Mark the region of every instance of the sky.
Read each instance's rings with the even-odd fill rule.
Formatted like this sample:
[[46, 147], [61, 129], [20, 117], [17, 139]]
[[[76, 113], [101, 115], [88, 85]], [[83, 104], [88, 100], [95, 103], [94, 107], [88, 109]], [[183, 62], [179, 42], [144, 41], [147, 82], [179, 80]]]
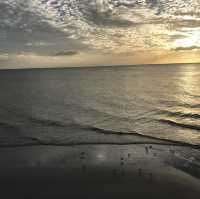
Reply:
[[59, 67], [112, 65], [143, 64], [185, 63], [200, 62], [200, 0], [0, 0], [0, 69], [7, 68]]

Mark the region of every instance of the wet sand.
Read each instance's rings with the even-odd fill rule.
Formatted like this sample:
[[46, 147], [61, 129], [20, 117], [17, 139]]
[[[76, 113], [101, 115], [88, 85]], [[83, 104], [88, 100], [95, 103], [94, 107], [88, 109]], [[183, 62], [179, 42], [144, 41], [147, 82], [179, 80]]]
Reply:
[[200, 151], [189, 147], [156, 145], [148, 145], [142, 144], [140, 145], [98, 145], [66, 147], [44, 146], [21, 147], [1, 148], [0, 153], [1, 158], [0, 163], [0, 192], [4, 199], [11, 198], [42, 199], [83, 198], [88, 199], [99, 198], [137, 198], [141, 199], [145, 198], [188, 199], [192, 199], [199, 198], [200, 192]]

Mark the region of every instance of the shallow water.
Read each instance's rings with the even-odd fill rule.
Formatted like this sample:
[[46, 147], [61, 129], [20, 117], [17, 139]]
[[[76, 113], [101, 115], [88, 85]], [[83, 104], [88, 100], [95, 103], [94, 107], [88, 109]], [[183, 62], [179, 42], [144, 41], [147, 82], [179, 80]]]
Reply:
[[131, 66], [91, 68], [49, 69], [15, 70], [0, 71], [0, 142], [1, 146], [9, 145], [48, 144], [62, 144], [107, 143], [123, 143], [134, 142], [135, 138], [132, 134], [136, 135], [139, 134], [152, 137], [177, 141], [196, 145], [200, 145], [200, 65], [191, 64], [193, 65], [165, 65], [137, 66], [131, 67]]

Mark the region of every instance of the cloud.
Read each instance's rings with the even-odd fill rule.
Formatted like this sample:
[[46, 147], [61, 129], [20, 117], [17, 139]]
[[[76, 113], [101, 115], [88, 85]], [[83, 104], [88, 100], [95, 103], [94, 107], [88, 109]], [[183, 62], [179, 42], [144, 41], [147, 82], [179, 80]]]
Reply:
[[188, 36], [186, 35], [182, 33], [183, 34], [179, 33], [175, 33], [171, 35], [170, 34], [170, 39], [171, 41], [175, 41], [180, 39], [184, 39]]
[[[56, 1], [45, 1], [41, 4], [38, 4], [39, 12], [45, 11], [44, 9], [48, 10], [48, 15], [51, 13], [52, 17], [48, 22], [75, 38], [81, 38], [82, 43], [87, 45], [97, 51], [105, 53], [120, 53], [118, 52], [124, 53], [132, 51], [161, 49], [165, 48], [175, 41], [171, 39], [169, 33], [177, 30], [181, 32], [183, 27], [190, 27], [191, 29], [200, 26], [200, 17], [198, 14], [200, 10], [198, 10], [199, 3], [194, 0], [173, 0], [175, 1], [167, 0], [92, 0], [72, 0], [70, 1], [58, 0]], [[122, 35], [120, 38], [115, 36], [118, 34]], [[160, 35], [166, 35], [164, 37]]]
[[190, 46], [186, 47], [177, 47], [172, 50], [179, 51], [187, 51], [190, 50], [188, 51], [193, 50], [200, 50], [200, 46]]
[[37, 47], [46, 46], [50, 46], [54, 45], [50, 42], [38, 41], [34, 42], [30, 42], [26, 43], [26, 46], [33, 47]]
[[57, 52], [54, 54], [52, 55], [55, 56], [72, 56], [78, 54], [78, 52], [76, 51], [71, 51], [73, 50], [69, 51], [71, 50], [67, 50], [65, 51], [61, 51]]
[[[12, 52], [17, 50], [31, 52], [41, 54], [50, 54], [53, 49], [62, 49], [59, 51], [72, 51], [76, 52], [83, 51], [91, 51], [101, 53], [109, 53], [114, 54], [119, 53], [124, 54], [138, 52], [136, 51], [162, 50], [170, 49], [174, 42], [179, 39], [184, 35], [184, 28], [189, 28], [191, 35], [200, 24], [200, 12], [199, 1], [195, 0], [115, 0], [25, 0], [0, 0], [0, 38], [1, 46], [0, 53]], [[179, 32], [179, 36], [171, 36], [172, 33]], [[51, 49], [46, 45], [42, 45], [51, 43]]]
[[90, 24], [94, 23], [95, 25], [102, 26], [106, 26], [127, 27], [133, 25], [134, 25], [134, 23], [128, 19], [124, 19], [120, 14], [116, 13], [114, 8], [112, 4], [111, 4], [107, 1], [102, 1], [104, 2], [99, 1], [95, 1], [83, 0], [83, 2], [80, 2], [79, 0], [79, 4], [77, 4], [78, 7], [81, 11], [80, 15], [82, 15], [85, 20]]
[[47, 55], [51, 53], [53, 49], [69, 50], [73, 49], [74, 51], [79, 50], [88, 50], [87, 46], [82, 43], [78, 38], [77, 40], [70, 38], [74, 35], [63, 31], [55, 27], [50, 23], [48, 21], [44, 15], [36, 11], [39, 1], [27, 0], [0, 0], [0, 53], [9, 53], [14, 54], [22, 52], [32, 53], [37, 54], [43, 55]]

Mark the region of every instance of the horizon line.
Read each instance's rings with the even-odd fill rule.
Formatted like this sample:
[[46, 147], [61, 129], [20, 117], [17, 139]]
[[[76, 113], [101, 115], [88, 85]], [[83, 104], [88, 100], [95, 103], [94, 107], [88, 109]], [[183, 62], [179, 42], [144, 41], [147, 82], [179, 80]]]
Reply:
[[200, 64], [200, 62], [194, 62], [184, 63], [177, 62], [179, 63], [173, 62], [175, 63], [161, 63], [139, 64], [122, 64], [116, 65], [118, 64], [110, 65], [94, 65], [76, 66], [65, 66], [49, 67], [44, 67], [46, 66], [38, 67], [33, 67], [27, 68], [29, 67], [10, 68], [1, 68], [0, 66], [0, 71], [13, 70], [27, 70], [48, 69], [76, 69], [83, 68], [81, 69], [88, 68], [95, 68], [118, 67], [132, 67], [149, 66], [155, 66], [172, 65], [185, 65]]

